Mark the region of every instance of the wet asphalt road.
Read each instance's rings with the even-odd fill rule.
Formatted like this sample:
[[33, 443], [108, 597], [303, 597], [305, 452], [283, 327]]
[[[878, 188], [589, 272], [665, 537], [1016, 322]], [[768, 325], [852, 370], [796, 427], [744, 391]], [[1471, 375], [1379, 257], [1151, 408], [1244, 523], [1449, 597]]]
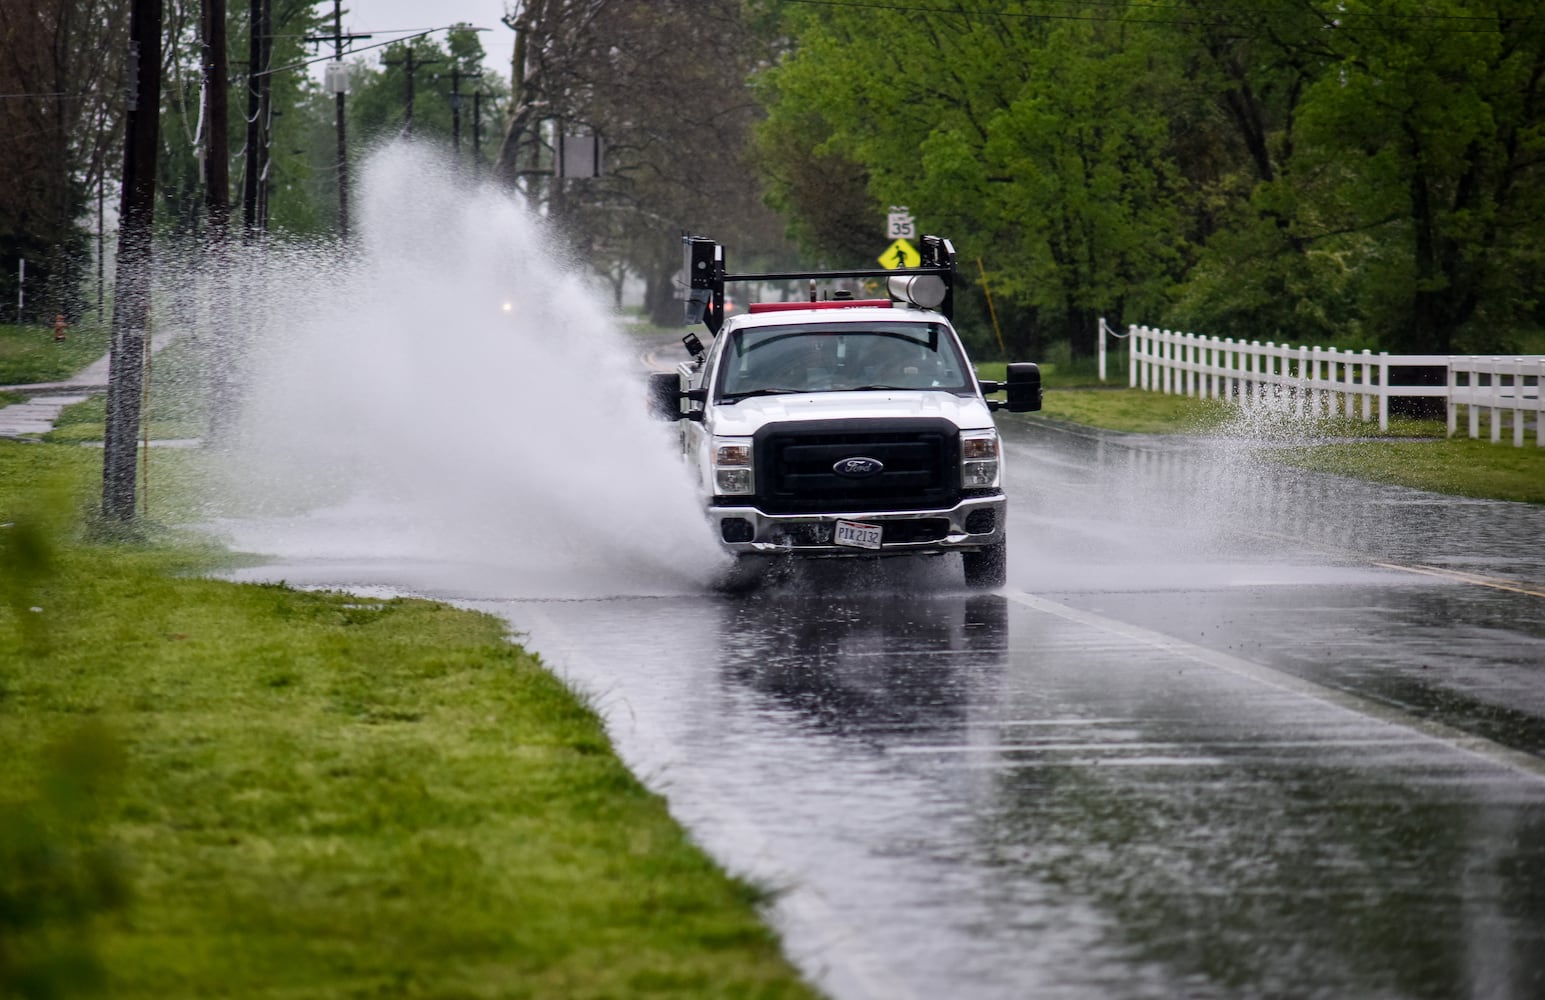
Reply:
[[685, 593], [545, 601], [532, 588], [459, 582], [455, 568], [317, 561], [272, 566], [247, 576], [424, 593], [505, 616], [549, 665], [594, 697], [626, 759], [725, 866], [779, 890], [771, 916], [809, 977], [836, 997], [1542, 997], [1545, 986], [1545, 509], [1462, 501], [1277, 469], [1255, 460], [1251, 444], [1108, 439], [1005, 421], [1012, 494], [1010, 587], [993, 595], [965, 593], [951, 561], [848, 569], [822, 565], [748, 598]]

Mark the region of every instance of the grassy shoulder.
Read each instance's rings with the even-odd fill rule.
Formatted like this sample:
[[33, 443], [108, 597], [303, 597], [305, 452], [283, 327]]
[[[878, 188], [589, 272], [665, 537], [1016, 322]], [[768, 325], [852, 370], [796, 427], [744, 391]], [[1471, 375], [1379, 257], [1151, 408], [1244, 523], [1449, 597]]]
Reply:
[[1463, 497], [1504, 500], [1545, 505], [1545, 449], [1457, 437], [1443, 440], [1393, 440], [1332, 442], [1282, 449], [1275, 453], [1278, 460], [1299, 467]]
[[761, 892], [720, 872], [613, 755], [599, 718], [508, 637], [500, 620], [422, 600], [380, 600], [215, 581], [194, 575], [228, 556], [192, 543], [91, 540], [76, 509], [95, 492], [101, 454], [69, 446], [0, 443], [0, 760], [0, 895], [7, 907], [0, 994], [42, 975], [63, 991], [93, 986], [122, 997], [417, 995], [471, 997], [810, 996], [756, 912]]
[[19, 385], [64, 380], [74, 375], [104, 355], [108, 348], [108, 332], [99, 325], [95, 324], [69, 328], [63, 341], [55, 341], [51, 327], [0, 324], [0, 385]]

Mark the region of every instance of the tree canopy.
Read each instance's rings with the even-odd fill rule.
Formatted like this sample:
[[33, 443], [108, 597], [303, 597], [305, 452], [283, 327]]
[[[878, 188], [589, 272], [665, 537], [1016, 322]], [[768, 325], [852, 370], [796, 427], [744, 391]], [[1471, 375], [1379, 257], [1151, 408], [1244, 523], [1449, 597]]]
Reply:
[[[1545, 18], [1529, 0], [1191, 0], [1095, 3], [1054, 0], [517, 0], [503, 26], [516, 33], [516, 65], [488, 67], [477, 32], [455, 29], [358, 49], [349, 58], [348, 159], [410, 130], [521, 191], [601, 274], [643, 276], [654, 315], [669, 318], [680, 231], [710, 234], [730, 246], [738, 269], [789, 264], [791, 236], [811, 264], [869, 266], [884, 248], [887, 207], [909, 205], [922, 230], [951, 237], [974, 284], [958, 300], [966, 329], [987, 344], [988, 290], [1012, 354], [1035, 356], [1056, 343], [1092, 351], [1096, 317], [1183, 327], [1224, 336], [1436, 353], [1505, 350], [1514, 334], [1545, 319], [1537, 289], [1545, 273]], [[96, 220], [92, 193], [119, 168], [126, 5], [87, 0], [0, 6], [0, 208], [0, 293], [13, 300], [18, 256], [50, 291], [33, 300], [51, 313], [79, 296]], [[340, 227], [335, 101], [305, 64], [330, 50], [331, 4], [305, 0], [225, 0], [231, 119], [256, 123], [228, 130], [233, 202], [256, 199], [260, 228], [321, 235]], [[198, 14], [209, 0], [166, 0], [158, 226], [194, 234], [204, 225], [206, 132]], [[600, 176], [557, 176], [555, 148], [576, 137], [601, 143]], [[250, 21], [267, 11], [266, 78], [253, 71]], [[261, 114], [248, 100], [257, 79], [269, 81]]]
[[128, 13], [125, 5], [104, 0], [56, 0], [37, 5], [7, 2], [0, 5], [0, 176], [6, 180], [0, 186], [0, 301], [18, 302], [16, 282], [23, 258], [27, 261], [26, 319], [46, 319], [57, 313], [77, 315], [89, 262], [88, 231], [81, 223], [91, 210], [99, 191], [116, 204], [116, 184], [110, 195], [100, 187], [116, 167], [122, 144], [123, 53], [127, 45]]
[[755, 84], [768, 114], [757, 139], [771, 194], [809, 250], [836, 257], [872, 256], [886, 205], [908, 204], [924, 230], [949, 235], [1007, 305], [1015, 348], [1066, 338], [1078, 354], [1092, 349], [1096, 317], [1180, 325], [1223, 336], [1368, 345], [1435, 353], [1502, 348], [1507, 331], [1535, 321], [1542, 262], [1532, 235], [1545, 221], [1542, 146], [1545, 19], [1518, 0], [1437, 0], [1419, 9], [1391, 0], [1346, 0], [1333, 6], [1307, 0], [1192, 0], [1174, 5], [1033, 3], [1016, 0], [904, 0], [898, 3], [761, 0], [783, 35], [782, 56]]

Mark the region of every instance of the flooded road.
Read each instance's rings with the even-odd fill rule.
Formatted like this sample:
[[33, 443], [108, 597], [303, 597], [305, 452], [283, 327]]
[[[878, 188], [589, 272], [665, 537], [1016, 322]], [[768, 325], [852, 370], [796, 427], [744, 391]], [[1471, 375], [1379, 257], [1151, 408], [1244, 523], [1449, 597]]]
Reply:
[[1005, 421], [1011, 496], [1009, 587], [989, 595], [962, 592], [955, 563], [813, 569], [750, 597], [726, 598], [677, 581], [577, 581], [561, 552], [474, 560], [350, 541], [374, 507], [233, 530], [233, 541], [276, 558], [243, 578], [423, 594], [497, 614], [604, 713], [623, 757], [723, 864], [778, 891], [770, 916], [808, 976], [835, 997], [1539, 997], [1545, 993], [1545, 509], [1455, 500], [1278, 469], [1254, 460], [1250, 444], [1109, 438]]

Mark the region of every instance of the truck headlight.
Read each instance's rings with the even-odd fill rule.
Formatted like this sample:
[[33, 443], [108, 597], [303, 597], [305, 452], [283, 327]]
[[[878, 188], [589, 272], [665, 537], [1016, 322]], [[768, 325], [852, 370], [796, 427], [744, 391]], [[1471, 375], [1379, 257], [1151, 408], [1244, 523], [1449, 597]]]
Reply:
[[969, 488], [996, 487], [999, 483], [1000, 452], [998, 435], [995, 429], [963, 431], [961, 437], [961, 486]]
[[712, 440], [711, 453], [711, 462], [715, 492], [720, 495], [749, 495], [755, 492], [753, 449], [751, 441], [745, 438], [716, 437]]

